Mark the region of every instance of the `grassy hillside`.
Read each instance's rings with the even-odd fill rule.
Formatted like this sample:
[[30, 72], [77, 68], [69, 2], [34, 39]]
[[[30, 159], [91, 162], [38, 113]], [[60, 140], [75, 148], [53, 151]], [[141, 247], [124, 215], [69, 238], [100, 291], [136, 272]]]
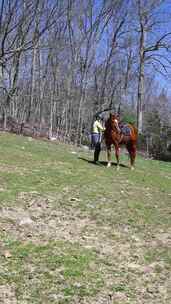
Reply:
[[118, 173], [114, 165], [108, 170], [105, 166], [105, 154], [101, 156], [101, 167], [92, 163], [92, 152], [85, 152], [74, 147], [31, 139], [3, 133], [0, 137], [0, 303], [27, 304], [69, 303], [104, 304], [112, 303], [121, 304], [171, 304], [171, 171], [171, 163], [165, 163], [137, 158], [136, 170], [132, 172], [127, 168], [128, 160], [126, 156], [122, 156], [122, 166]]

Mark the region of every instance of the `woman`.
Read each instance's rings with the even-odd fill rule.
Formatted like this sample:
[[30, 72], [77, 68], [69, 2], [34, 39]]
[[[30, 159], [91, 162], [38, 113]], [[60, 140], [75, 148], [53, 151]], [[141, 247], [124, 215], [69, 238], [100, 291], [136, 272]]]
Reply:
[[100, 115], [96, 115], [95, 118], [95, 120], [93, 124], [92, 135], [92, 144], [94, 148], [94, 163], [96, 163], [98, 162], [101, 149], [102, 132], [106, 130], [105, 129], [102, 125], [101, 123], [102, 117], [101, 119]]

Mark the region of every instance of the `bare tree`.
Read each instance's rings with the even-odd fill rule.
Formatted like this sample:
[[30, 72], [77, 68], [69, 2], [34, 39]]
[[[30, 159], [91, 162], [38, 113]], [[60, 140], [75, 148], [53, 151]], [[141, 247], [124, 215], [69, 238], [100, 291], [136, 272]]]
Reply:
[[[17, 88], [17, 84], [20, 66], [20, 61], [23, 54], [27, 51], [32, 49], [35, 51], [38, 42], [42, 36], [55, 22], [55, 18], [61, 14], [61, 11], [58, 7], [58, 2], [54, 4], [51, 8], [45, 11], [42, 9], [40, 12], [40, 1], [42, 8], [44, 3], [49, 0], [39, 1], [40, 0], [33, 1], [9, 0], [1, 2], [0, 19], [0, 73], [1, 89], [5, 91], [6, 97], [3, 103], [4, 117], [4, 128], [6, 124], [6, 117], [9, 113], [9, 105], [12, 97], [15, 93]], [[45, 21], [40, 23], [45, 12], [46, 12], [46, 17]], [[38, 29], [38, 21], [40, 25]], [[39, 15], [42, 18], [38, 18]], [[12, 69], [10, 68], [12, 63]]]
[[[139, 61], [138, 84], [138, 89], [137, 112], [137, 124], [139, 133], [142, 133], [143, 129], [143, 113], [144, 95], [145, 87], [144, 89], [145, 75], [145, 65], [150, 62], [156, 70], [157, 68], [156, 61], [160, 66], [160, 70], [162, 73], [161, 66], [166, 73], [166, 63], [170, 65], [170, 60], [164, 56], [163, 48], [167, 49], [170, 44], [167, 39], [171, 36], [171, 32], [164, 28], [162, 34], [156, 35], [156, 37], [152, 43], [149, 38], [151, 37], [154, 30], [160, 33], [159, 28], [161, 31], [161, 25], [164, 23], [161, 21], [162, 17], [162, 13], [158, 14], [158, 10], [160, 5], [161, 5], [166, 1], [156, 0], [147, 1], [145, 0], [137, 0], [138, 15], [139, 27]], [[165, 62], [162, 62], [164, 58]]]

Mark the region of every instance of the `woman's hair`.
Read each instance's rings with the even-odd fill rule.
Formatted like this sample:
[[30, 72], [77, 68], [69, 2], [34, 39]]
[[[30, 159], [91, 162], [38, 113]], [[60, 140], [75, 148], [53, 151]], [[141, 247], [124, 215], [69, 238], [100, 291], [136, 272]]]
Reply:
[[95, 117], [96, 120], [102, 120], [103, 122], [104, 118], [103, 114], [96, 114]]
[[101, 118], [99, 114], [96, 114], [95, 117], [96, 120], [100, 120]]

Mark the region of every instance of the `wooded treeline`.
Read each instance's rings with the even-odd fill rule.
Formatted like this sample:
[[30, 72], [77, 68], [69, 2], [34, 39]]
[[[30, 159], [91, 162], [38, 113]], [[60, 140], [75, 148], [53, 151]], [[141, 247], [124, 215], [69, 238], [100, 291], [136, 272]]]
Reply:
[[167, 92], [161, 84], [164, 80], [169, 82], [171, 63], [171, 5], [168, 1], [152, 0], [25, 0], [0, 0], [0, 114], [4, 130], [11, 119], [23, 125], [28, 124], [40, 130], [48, 130], [49, 138], [55, 134], [64, 138], [69, 138], [76, 143], [81, 143], [82, 135], [90, 130], [94, 113], [108, 107], [116, 107], [116, 110], [120, 104], [122, 118], [135, 121], [138, 126], [139, 132], [145, 134], [153, 133], [159, 135], [171, 126], [171, 102]]

